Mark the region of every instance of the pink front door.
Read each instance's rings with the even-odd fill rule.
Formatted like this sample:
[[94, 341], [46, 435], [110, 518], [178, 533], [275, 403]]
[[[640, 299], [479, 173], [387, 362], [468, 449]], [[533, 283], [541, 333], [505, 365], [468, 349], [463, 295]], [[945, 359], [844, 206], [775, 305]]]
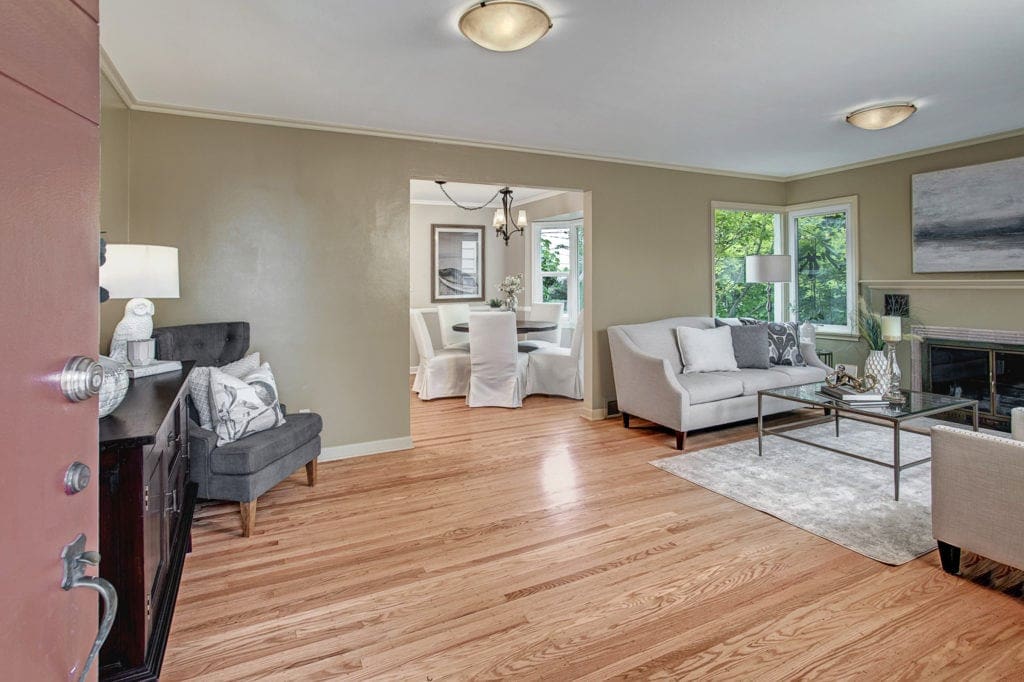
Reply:
[[0, 675], [5, 680], [66, 680], [78, 677], [98, 629], [98, 598], [95, 591], [62, 589], [61, 548], [83, 532], [88, 538], [87, 549], [98, 549], [98, 486], [95, 480], [80, 493], [67, 495], [63, 485], [65, 471], [78, 460], [98, 475], [96, 398], [74, 403], [62, 397], [58, 374], [71, 355], [96, 357], [98, 342], [98, 145], [99, 97], [97, 3], [93, 0], [4, 0], [0, 12], [0, 381], [0, 539], [3, 557], [0, 567]]

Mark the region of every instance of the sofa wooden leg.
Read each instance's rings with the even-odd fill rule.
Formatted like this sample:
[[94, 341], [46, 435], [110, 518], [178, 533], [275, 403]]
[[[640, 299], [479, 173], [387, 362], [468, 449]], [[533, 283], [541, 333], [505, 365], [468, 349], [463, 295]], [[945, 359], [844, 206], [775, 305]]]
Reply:
[[307, 478], [307, 482], [309, 487], [315, 486], [317, 482], [318, 470], [318, 460], [315, 458], [305, 465]]
[[676, 443], [675, 448], [681, 451], [685, 449], [686, 436], [686, 432], [676, 431], [675, 434], [676, 439]]
[[629, 428], [630, 416], [628, 413], [622, 412], [622, 419], [624, 428]]
[[953, 546], [938, 540], [938, 548], [943, 569], [948, 573], [955, 575], [960, 573], [961, 548]]
[[243, 537], [251, 537], [255, 529], [257, 502], [256, 498], [254, 500], [246, 502], [240, 502], [240, 507], [242, 531]]

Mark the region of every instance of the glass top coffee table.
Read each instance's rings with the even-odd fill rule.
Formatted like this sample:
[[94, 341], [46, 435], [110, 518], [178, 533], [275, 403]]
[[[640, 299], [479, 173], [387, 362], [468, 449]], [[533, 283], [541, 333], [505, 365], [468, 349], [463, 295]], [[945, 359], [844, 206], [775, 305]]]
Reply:
[[[894, 473], [894, 500], [899, 500], [900, 474], [902, 470], [931, 461], [930, 457], [904, 464], [900, 463], [900, 431], [907, 431], [928, 435], [927, 431], [907, 427], [904, 422], [913, 419], [935, 415], [959, 409], [973, 409], [973, 430], [979, 431], [978, 401], [974, 400], [915, 391], [902, 391], [906, 400], [904, 405], [866, 406], [850, 405], [819, 393], [824, 382], [792, 386], [758, 391], [758, 455], [762, 457], [764, 436], [773, 435], [892, 469]], [[836, 437], [840, 436], [840, 418], [873, 423], [893, 429], [893, 463], [882, 462], [851, 452], [794, 436], [787, 432], [834, 421]], [[824, 416], [807, 419], [775, 427], [765, 428], [763, 420], [763, 401], [766, 397], [780, 399], [824, 409]]]

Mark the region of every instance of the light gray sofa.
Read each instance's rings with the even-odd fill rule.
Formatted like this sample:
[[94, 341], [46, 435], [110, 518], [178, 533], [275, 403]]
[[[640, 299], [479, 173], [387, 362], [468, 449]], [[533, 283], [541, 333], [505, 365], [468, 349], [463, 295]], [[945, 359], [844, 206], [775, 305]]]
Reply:
[[[677, 317], [639, 324], [609, 326], [608, 333], [618, 405], [626, 429], [632, 415], [672, 429], [676, 435], [676, 449], [684, 450], [686, 433], [689, 431], [757, 417], [757, 394], [758, 390], [823, 381], [830, 368], [818, 359], [813, 343], [800, 343], [807, 367], [773, 366], [769, 369], [742, 369], [738, 371], [683, 374], [682, 358], [677, 343], [676, 328], [682, 326], [704, 329], [715, 328], [715, 317]], [[771, 414], [793, 410], [795, 403], [766, 397], [763, 403], [764, 414]]]

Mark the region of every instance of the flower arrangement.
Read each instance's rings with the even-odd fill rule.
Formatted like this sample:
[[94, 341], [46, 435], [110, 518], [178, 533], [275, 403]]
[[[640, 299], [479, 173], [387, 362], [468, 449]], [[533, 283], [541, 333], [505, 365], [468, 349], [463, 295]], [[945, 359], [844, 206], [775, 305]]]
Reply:
[[495, 309], [502, 307], [502, 300], [498, 298], [492, 298], [488, 300], [488, 304], [490, 308]]
[[506, 276], [499, 286], [499, 290], [504, 294], [504, 301], [506, 310], [515, 311], [518, 300], [518, 294], [523, 291], [523, 273]]

